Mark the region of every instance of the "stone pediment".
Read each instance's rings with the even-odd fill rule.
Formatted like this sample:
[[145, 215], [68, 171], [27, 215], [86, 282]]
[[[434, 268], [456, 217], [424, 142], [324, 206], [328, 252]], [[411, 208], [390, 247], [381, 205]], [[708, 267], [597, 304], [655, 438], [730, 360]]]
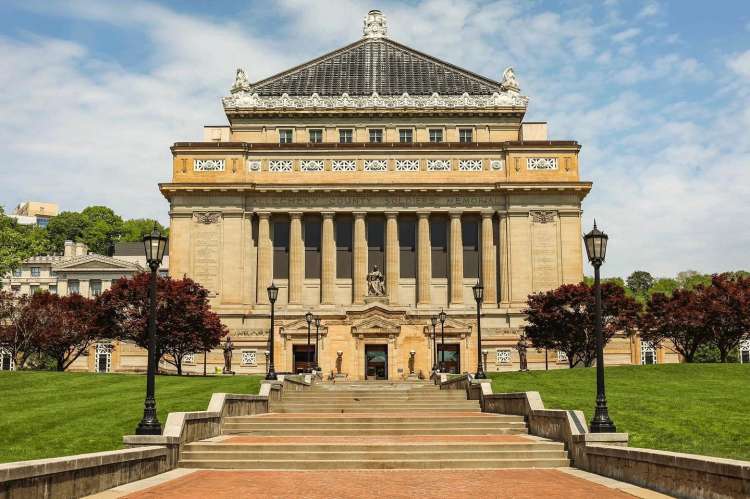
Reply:
[[73, 272], [78, 270], [85, 271], [109, 271], [130, 272], [135, 273], [145, 270], [138, 264], [101, 255], [86, 255], [57, 263], [53, 266], [52, 270], [58, 272]]
[[[306, 320], [303, 318], [294, 320], [282, 325], [279, 329], [279, 333], [282, 337], [303, 336], [307, 337], [308, 325]], [[318, 331], [320, 336], [327, 336], [328, 329], [326, 325], [322, 323]], [[314, 337], [316, 333], [316, 327], [314, 321], [310, 326], [310, 334]]]
[[361, 337], [370, 336], [375, 336], [386, 337], [399, 335], [403, 324], [407, 323], [405, 312], [390, 310], [378, 305], [374, 305], [363, 310], [355, 311], [351, 311], [347, 313], [347, 321], [351, 326], [352, 335]]
[[[444, 331], [446, 336], [465, 336], [470, 335], [474, 327], [474, 323], [472, 322], [460, 320], [455, 318], [447, 317], [444, 326]], [[424, 335], [432, 335], [432, 327], [430, 323], [424, 327]], [[439, 321], [434, 329], [437, 335], [441, 335], [441, 325]]]

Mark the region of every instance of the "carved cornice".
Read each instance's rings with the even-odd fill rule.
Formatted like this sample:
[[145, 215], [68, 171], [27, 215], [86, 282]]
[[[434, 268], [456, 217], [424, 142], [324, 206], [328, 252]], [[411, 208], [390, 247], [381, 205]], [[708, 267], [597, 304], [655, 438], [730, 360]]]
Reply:
[[526, 108], [529, 98], [512, 91], [496, 92], [491, 95], [470, 95], [466, 93], [459, 95], [441, 95], [434, 93], [428, 96], [424, 95], [411, 96], [406, 93], [399, 96], [381, 96], [375, 93], [369, 96], [349, 96], [346, 92], [340, 96], [321, 96], [316, 93], [309, 96], [290, 96], [285, 93], [280, 96], [264, 96], [240, 90], [222, 99], [225, 110], [240, 109], [316, 109], [320, 110], [339, 109], [468, 109], [517, 108]]

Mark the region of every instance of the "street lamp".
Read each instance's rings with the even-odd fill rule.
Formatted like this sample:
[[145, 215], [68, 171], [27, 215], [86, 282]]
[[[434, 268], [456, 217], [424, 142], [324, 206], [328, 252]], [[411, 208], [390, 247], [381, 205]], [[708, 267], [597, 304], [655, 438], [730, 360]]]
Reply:
[[441, 349], [442, 349], [440, 358], [441, 358], [439, 366], [440, 372], [444, 372], [445, 343], [444, 326], [447, 317], [444, 311], [443, 312], [442, 308], [438, 318], [441, 324]]
[[321, 324], [321, 318], [316, 316], [315, 320], [316, 330], [315, 353], [315, 370], [320, 372], [319, 361], [319, 354], [318, 350], [319, 344], [319, 331]]
[[595, 412], [590, 424], [591, 433], [616, 432], [616, 426], [609, 417], [605, 392], [602, 317], [602, 305], [600, 275], [600, 268], [605, 259], [608, 237], [605, 233], [597, 229], [595, 220], [594, 227], [584, 238], [586, 250], [589, 261], [594, 268], [595, 276], [594, 280], [595, 300], [595, 328], [597, 352], [597, 395]]
[[477, 314], [477, 371], [475, 375], [475, 379], [486, 379], [486, 375], [483, 368], [482, 363], [481, 324], [480, 318], [481, 312], [481, 303], [483, 299], [483, 287], [478, 280], [477, 282], [472, 288], [477, 307], [476, 306]]
[[271, 307], [271, 313], [270, 318], [271, 322], [269, 334], [269, 353], [268, 372], [266, 376], [266, 380], [278, 380], [274, 365], [274, 331], [275, 305], [278, 295], [278, 286], [277, 288], [273, 282], [267, 289], [268, 296]]
[[307, 323], [308, 328], [307, 335], [307, 366], [305, 372], [309, 373], [312, 372], [311, 365], [312, 362], [311, 357], [311, 324], [314, 318], [312, 312], [307, 312], [305, 315], [305, 319]]
[[432, 316], [431, 319], [432, 330], [433, 350], [433, 364], [432, 369], [433, 373], [438, 371], [437, 359], [438, 357], [437, 348], [436, 325], [438, 321], [437, 316]]
[[155, 372], [157, 360], [156, 355], [156, 314], [157, 272], [163, 258], [167, 241], [167, 237], [161, 234], [154, 223], [154, 228], [151, 234], [143, 237], [144, 248], [147, 262], [151, 272], [149, 287], [148, 347], [147, 376], [146, 396], [144, 404], [144, 414], [136, 429], [136, 435], [161, 435], [161, 426], [156, 413], [155, 388]]

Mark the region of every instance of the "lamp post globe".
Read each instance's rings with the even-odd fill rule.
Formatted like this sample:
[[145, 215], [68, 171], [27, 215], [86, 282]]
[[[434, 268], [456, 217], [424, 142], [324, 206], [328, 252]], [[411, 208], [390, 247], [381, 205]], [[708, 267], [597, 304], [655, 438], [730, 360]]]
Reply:
[[305, 372], [310, 374], [312, 371], [312, 366], [311, 343], [311, 325], [313, 321], [314, 317], [310, 311], [305, 314], [305, 319], [307, 323], [307, 360]]
[[441, 324], [441, 351], [439, 367], [439, 372], [444, 372], [445, 354], [445, 335], [444, 326], [447, 316], [442, 309], [438, 317]]
[[270, 319], [269, 342], [269, 361], [268, 372], [266, 376], [266, 380], [278, 380], [274, 365], [274, 321], [275, 303], [278, 296], [278, 286], [277, 288], [273, 282], [267, 289], [268, 298], [271, 306]]
[[157, 287], [157, 272], [162, 262], [167, 243], [167, 237], [162, 235], [154, 223], [154, 226], [152, 233], [143, 237], [144, 249], [147, 262], [151, 272], [149, 287], [148, 345], [147, 376], [146, 395], [144, 405], [144, 414], [136, 429], [136, 435], [161, 435], [161, 426], [157, 416], [155, 394], [156, 348], [156, 319]]
[[600, 268], [605, 260], [608, 240], [608, 236], [598, 229], [595, 220], [593, 229], [583, 237], [589, 262], [594, 268], [595, 318], [596, 352], [597, 397], [594, 415], [590, 424], [590, 429], [592, 433], [616, 432], [616, 426], [609, 417], [605, 391], [604, 366], [603, 350], [604, 346], [602, 326], [602, 304], [600, 274]]
[[482, 355], [481, 330], [481, 303], [483, 299], [484, 288], [478, 280], [477, 283], [472, 287], [474, 298], [476, 302], [477, 318], [477, 370], [475, 375], [475, 379], [486, 379], [486, 375], [483, 368]]
[[437, 346], [436, 327], [438, 320], [438, 316], [432, 316], [430, 320], [431, 320], [432, 329], [433, 351], [433, 361], [432, 372], [434, 373], [438, 371], [437, 358], [438, 357], [437, 352]]

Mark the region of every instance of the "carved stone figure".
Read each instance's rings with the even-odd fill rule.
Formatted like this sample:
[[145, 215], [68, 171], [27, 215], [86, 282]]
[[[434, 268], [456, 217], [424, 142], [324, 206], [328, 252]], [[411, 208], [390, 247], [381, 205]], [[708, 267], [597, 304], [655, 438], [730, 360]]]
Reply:
[[368, 296], [385, 296], [384, 275], [379, 270], [378, 266], [374, 265], [372, 270], [367, 276], [368, 292]]
[[519, 365], [520, 363], [519, 371], [528, 371], [527, 358], [527, 344], [525, 336], [521, 336], [517, 344], [517, 348], [519, 355]]
[[242, 91], [250, 91], [250, 84], [244, 71], [242, 68], [237, 68], [236, 72], [235, 81], [231, 89], [231, 93], [236, 93]]
[[378, 38], [386, 36], [387, 32], [387, 20], [380, 10], [370, 10], [364, 20], [363, 35], [368, 38]]
[[512, 67], [509, 67], [504, 70], [502, 79], [501, 83], [501, 87], [504, 91], [513, 92], [517, 93], [520, 92], [520, 87], [517, 79]]
[[222, 372], [225, 374], [234, 374], [231, 368], [232, 360], [233, 344], [231, 340], [231, 337], [227, 336], [225, 343], [223, 347], [224, 363], [225, 364]]

